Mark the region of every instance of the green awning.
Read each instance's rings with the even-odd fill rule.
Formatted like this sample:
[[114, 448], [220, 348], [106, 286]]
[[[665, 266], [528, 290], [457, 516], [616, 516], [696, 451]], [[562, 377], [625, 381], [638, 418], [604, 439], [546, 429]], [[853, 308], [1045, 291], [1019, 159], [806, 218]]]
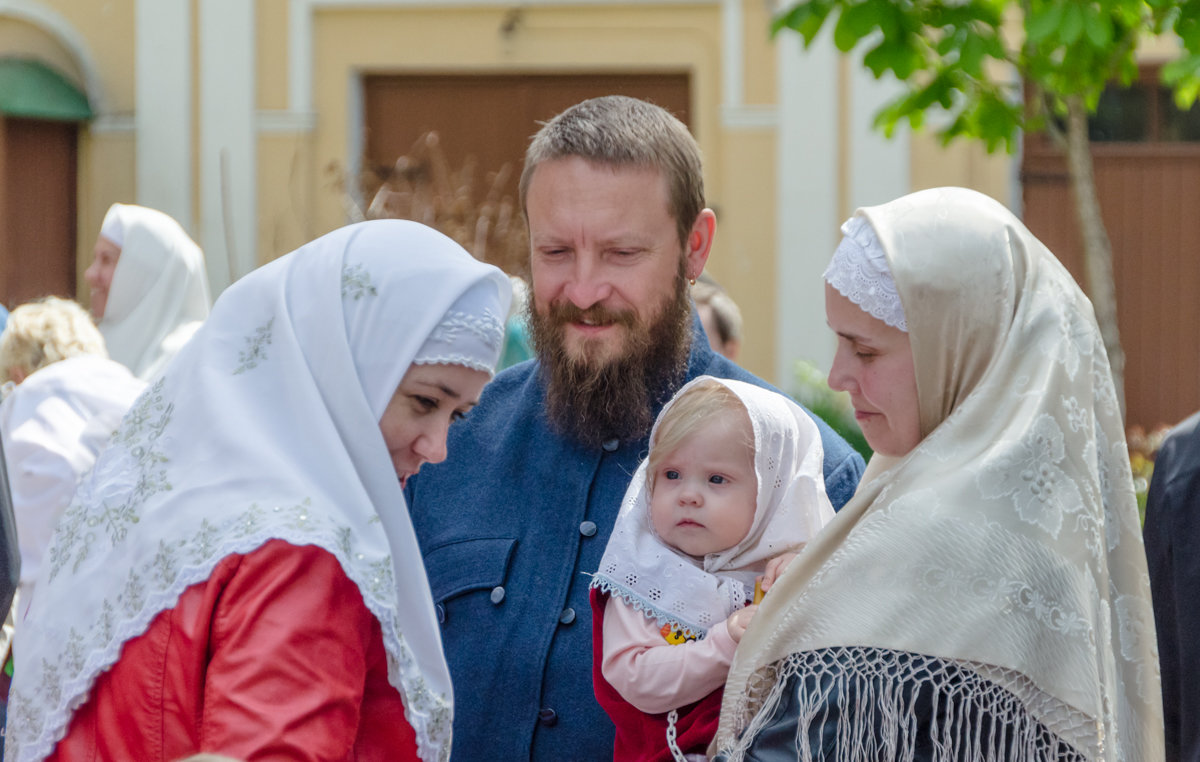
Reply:
[[89, 121], [93, 115], [85, 95], [61, 75], [47, 66], [33, 59], [0, 59], [0, 113], [12, 117], [65, 121]]

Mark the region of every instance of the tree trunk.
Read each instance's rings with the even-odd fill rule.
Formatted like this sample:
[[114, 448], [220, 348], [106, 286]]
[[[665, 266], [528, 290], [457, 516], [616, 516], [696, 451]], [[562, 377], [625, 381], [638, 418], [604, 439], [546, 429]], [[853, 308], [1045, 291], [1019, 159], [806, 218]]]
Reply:
[[1092, 302], [1096, 318], [1107, 353], [1122, 417], [1125, 418], [1124, 372], [1125, 358], [1120, 342], [1118, 326], [1111, 244], [1104, 225], [1096, 189], [1088, 132], [1087, 113], [1081, 98], [1075, 96], [1068, 99], [1067, 136], [1067, 162], [1082, 240], [1087, 292]]

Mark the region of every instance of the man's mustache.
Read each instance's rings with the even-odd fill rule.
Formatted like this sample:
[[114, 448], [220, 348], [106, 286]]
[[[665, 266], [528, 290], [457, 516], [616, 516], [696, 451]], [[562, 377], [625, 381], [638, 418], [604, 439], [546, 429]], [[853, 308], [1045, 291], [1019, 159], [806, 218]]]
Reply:
[[576, 322], [585, 322], [598, 325], [616, 324], [629, 328], [635, 327], [637, 318], [632, 310], [611, 309], [601, 305], [596, 305], [586, 308], [580, 308], [568, 300], [551, 303], [548, 313], [548, 318], [554, 323], [559, 325]]

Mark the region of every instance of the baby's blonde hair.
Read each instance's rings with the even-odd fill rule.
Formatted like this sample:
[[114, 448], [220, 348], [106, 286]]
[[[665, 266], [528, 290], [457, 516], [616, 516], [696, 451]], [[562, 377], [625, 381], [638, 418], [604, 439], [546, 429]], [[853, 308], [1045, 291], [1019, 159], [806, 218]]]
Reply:
[[[749, 421], [749, 413], [741, 399], [730, 388], [716, 380], [704, 380], [694, 384], [675, 398], [658, 423], [649, 451], [646, 476], [648, 489], [653, 493], [655, 475], [661, 462], [676, 451], [699, 429], [711, 420], [712, 416], [733, 409], [739, 410]], [[753, 451], [755, 444], [752, 440], [741, 443]]]
[[20, 306], [10, 313], [0, 341], [0, 380], [13, 380], [12, 371], [20, 367], [26, 374], [30, 374], [49, 364], [80, 355], [93, 355], [108, 356], [103, 337], [85, 309], [74, 301], [55, 297], [46, 297]]

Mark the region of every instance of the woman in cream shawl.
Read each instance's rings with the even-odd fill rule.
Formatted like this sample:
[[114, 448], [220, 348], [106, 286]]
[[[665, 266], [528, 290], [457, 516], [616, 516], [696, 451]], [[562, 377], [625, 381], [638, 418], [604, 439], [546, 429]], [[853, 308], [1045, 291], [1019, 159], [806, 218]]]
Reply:
[[1052, 254], [1003, 205], [970, 190], [943, 188], [918, 192], [884, 205], [862, 209], [842, 228], [846, 236], [826, 273], [827, 315], [839, 342], [829, 384], [849, 392], [865, 434], [876, 451], [855, 497], [775, 582], [740, 645], [727, 683], [716, 746], [727, 760], [1161, 760], [1163, 754], [1157, 659], [1146, 569], [1118, 402], [1091, 305]]

